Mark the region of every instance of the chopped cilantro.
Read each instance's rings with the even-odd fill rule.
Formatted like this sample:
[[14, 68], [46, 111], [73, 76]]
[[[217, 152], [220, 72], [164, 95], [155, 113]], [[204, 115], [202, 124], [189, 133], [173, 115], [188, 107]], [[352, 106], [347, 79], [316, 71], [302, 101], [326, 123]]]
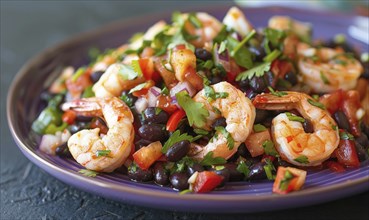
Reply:
[[111, 150], [97, 150], [96, 152], [96, 156], [99, 157], [104, 156], [108, 156], [111, 152]]
[[286, 33], [283, 31], [278, 30], [270, 28], [265, 28], [264, 30], [264, 34], [267, 40], [271, 43], [273, 47], [277, 47], [281, 45], [282, 40], [286, 37]]
[[139, 75], [137, 76], [142, 76], [143, 74], [138, 60], [132, 60], [131, 63], [132, 69]]
[[123, 64], [116, 64], [115, 67], [118, 68], [118, 73], [122, 80], [132, 80], [140, 76], [140, 74], [134, 70], [132, 66]]
[[165, 143], [163, 147], [162, 148], [162, 153], [166, 153], [169, 148], [176, 143], [177, 143], [184, 140], [188, 140], [188, 141], [192, 142], [193, 137], [187, 134], [187, 133], [182, 134], [181, 135], [179, 130], [178, 130], [174, 132]]
[[207, 96], [210, 100], [214, 100], [220, 98], [227, 98], [229, 94], [226, 92], [215, 92], [213, 88], [210, 86], [205, 85], [204, 88], [206, 98]]
[[136, 33], [133, 35], [131, 37], [128, 41], [130, 42], [128, 43], [132, 43], [141, 38], [145, 35], [143, 34], [145, 33], [140, 32]]
[[219, 171], [224, 169], [226, 167], [224, 166], [215, 166], [215, 170]]
[[324, 105], [322, 103], [315, 101], [311, 99], [306, 100], [312, 105], [324, 110], [326, 109]]
[[91, 177], [95, 177], [99, 174], [98, 172], [86, 169], [82, 169], [78, 171], [80, 173], [86, 176]]
[[267, 63], [262, 63], [250, 69], [240, 73], [236, 78], [236, 81], [241, 81], [246, 79], [250, 79], [254, 76], [259, 77], [264, 75], [264, 73], [270, 70], [271, 63], [269, 62], [265, 62]]
[[323, 72], [320, 72], [320, 77], [322, 80], [324, 84], [329, 85], [330, 83], [328, 79], [324, 74]]
[[159, 115], [160, 113], [161, 111], [162, 113], [162, 109], [157, 107], [156, 109], [155, 107], [155, 115]]
[[338, 130], [338, 129], [337, 125], [332, 125], [332, 129], [334, 130]]
[[253, 128], [254, 132], [259, 133], [257, 132], [261, 132], [267, 130], [267, 129], [264, 125], [260, 124], [254, 124]]
[[232, 37], [229, 36], [227, 39], [227, 46], [229, 51], [231, 51], [230, 55], [233, 57], [238, 65], [244, 67], [248, 69], [252, 68], [253, 65], [252, 56], [251, 52], [245, 47], [241, 47], [234, 51], [237, 47], [239, 43], [237, 40]]
[[221, 133], [222, 133], [222, 134], [227, 140], [228, 149], [231, 150], [234, 148], [234, 142], [235, 142], [233, 138], [229, 132], [223, 127], [222, 126], [219, 126], [215, 127], [215, 130]]
[[202, 23], [201, 22], [198, 18], [195, 13], [189, 13], [188, 17], [188, 21], [190, 21], [191, 25], [192, 23], [194, 27], [197, 28], [197, 29], [202, 27]]
[[189, 189], [186, 189], [181, 191], [178, 193], [181, 195], [192, 193], [193, 191]]
[[268, 88], [271, 94], [276, 96], [281, 97], [288, 94], [287, 93], [287, 92], [280, 91], [276, 91], [270, 86], [268, 86]]
[[134, 103], [133, 103], [134, 101], [132, 97], [128, 96], [128, 94], [123, 93], [120, 98], [123, 102], [124, 102], [130, 107], [132, 107]]
[[89, 87], [86, 87], [82, 95], [82, 98], [94, 97], [95, 95], [95, 94], [92, 89], [92, 86], [87, 86]]
[[165, 95], [169, 95], [169, 89], [165, 86], [164, 86], [161, 92], [161, 94]]
[[255, 29], [253, 29], [242, 41], [238, 43], [236, 47], [231, 51], [231, 56], [233, 56], [248, 42], [256, 33]]
[[264, 149], [265, 154], [268, 155], [276, 157], [279, 157], [279, 155], [274, 146], [274, 143], [272, 141], [268, 140], [266, 140], [262, 145], [262, 146]]
[[347, 132], [343, 131], [339, 131], [339, 133], [340, 139], [345, 140], [354, 140], [354, 136], [351, 134]]
[[204, 104], [196, 102], [190, 97], [186, 91], [182, 91], [178, 93], [177, 92], [176, 97], [178, 103], [184, 110], [186, 113], [190, 126], [194, 125], [197, 127], [203, 127], [205, 124], [206, 120], [209, 115], [209, 112], [204, 108]]
[[277, 58], [282, 54], [281, 51], [274, 49], [276, 50], [274, 50], [266, 56], [263, 59], [264, 62], [271, 62], [275, 60]]
[[202, 129], [196, 128], [193, 130], [196, 134], [201, 135], [205, 135], [209, 134], [209, 131], [204, 130]]
[[304, 155], [302, 155], [298, 157], [293, 160], [297, 162], [299, 163], [306, 164], [310, 163], [309, 162], [308, 157]]
[[205, 155], [203, 159], [200, 163], [201, 165], [206, 166], [216, 165], [223, 164], [224, 164], [228, 161], [222, 157], [213, 157], [213, 152], [211, 151], [209, 152]]
[[295, 121], [303, 123], [305, 122], [305, 119], [301, 117], [295, 115], [289, 112], [284, 113], [286, 114], [286, 115], [290, 121]]
[[250, 172], [249, 168], [244, 161], [241, 160], [237, 166], [237, 171], [241, 173], [246, 177], [248, 176]]
[[217, 54], [219, 54], [223, 53], [226, 49], [226, 45], [225, 41], [222, 41], [219, 46], [219, 48], [217, 52], [219, 53]]
[[229, 33], [228, 29], [227, 31], [227, 26], [225, 25], [223, 25], [221, 30], [214, 39], [213, 41], [216, 43], [220, 43], [226, 39]]

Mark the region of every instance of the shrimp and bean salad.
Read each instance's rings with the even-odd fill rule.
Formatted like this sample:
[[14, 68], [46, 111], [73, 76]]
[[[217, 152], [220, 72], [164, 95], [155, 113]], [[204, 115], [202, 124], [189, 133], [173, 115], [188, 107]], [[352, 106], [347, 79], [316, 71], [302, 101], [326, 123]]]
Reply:
[[360, 54], [347, 43], [343, 35], [338, 35], [328, 41], [312, 40], [312, 25], [283, 16], [271, 17], [266, 28], [254, 27], [241, 10], [233, 6], [221, 21], [206, 13], [173, 13], [172, 22], [158, 21], [144, 33], [135, 34], [128, 43], [117, 48], [99, 52], [96, 48], [91, 50], [91, 63], [80, 68], [66, 67], [40, 98], [47, 104], [32, 125], [32, 130], [42, 136], [39, 148], [42, 152], [61, 157], [72, 158], [82, 166], [80, 173], [90, 176], [112, 172], [124, 172], [132, 181], [153, 183], [186, 193], [203, 193], [220, 189], [230, 181], [274, 181], [272, 192], [282, 194], [298, 190], [303, 187], [309, 169], [330, 169], [334, 172], [343, 172], [347, 169], [358, 168], [368, 160], [369, 136], [369, 85], [368, 53]]

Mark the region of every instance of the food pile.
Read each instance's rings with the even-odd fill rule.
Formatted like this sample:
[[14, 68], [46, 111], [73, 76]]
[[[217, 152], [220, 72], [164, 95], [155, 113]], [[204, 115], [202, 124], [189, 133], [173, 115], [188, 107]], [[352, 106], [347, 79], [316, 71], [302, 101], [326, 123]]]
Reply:
[[101, 52], [93, 47], [90, 52], [92, 62], [77, 69], [66, 67], [48, 89], [40, 95], [42, 102], [47, 104], [32, 125], [32, 130], [42, 136], [39, 149], [46, 153], [68, 158], [72, 157], [84, 168], [79, 172], [88, 176], [95, 176], [102, 172], [124, 172], [135, 182], [153, 182], [162, 186], [169, 186], [183, 193], [191, 192], [202, 193], [220, 189], [230, 181], [274, 181], [272, 192], [282, 194], [301, 189], [307, 177], [307, 169], [330, 169], [337, 172], [343, 172], [348, 168], [358, 168], [362, 162], [368, 159], [369, 111], [369, 82], [368, 53], [358, 54], [345, 40], [344, 35], [337, 35], [330, 41], [312, 41], [312, 25], [283, 16], [271, 16], [267, 27], [255, 28], [238, 8], [232, 7], [221, 22], [207, 13], [173, 13], [172, 22], [159, 21], [144, 33], [135, 34], [127, 44]]

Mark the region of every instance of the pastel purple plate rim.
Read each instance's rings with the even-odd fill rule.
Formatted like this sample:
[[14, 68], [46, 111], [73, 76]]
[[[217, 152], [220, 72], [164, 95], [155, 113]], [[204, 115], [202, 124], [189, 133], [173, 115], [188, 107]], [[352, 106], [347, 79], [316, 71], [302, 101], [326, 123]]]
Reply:
[[[269, 211], [316, 204], [348, 196], [369, 190], [369, 163], [362, 164], [360, 168], [355, 170], [350, 170], [343, 174], [336, 174], [325, 170], [317, 172], [311, 171], [311, 181], [308, 174], [307, 186], [303, 190], [285, 195], [271, 194], [271, 182], [249, 183], [242, 184], [236, 183], [229, 184], [223, 191], [217, 191], [207, 194], [189, 194], [181, 195], [169, 189], [153, 185], [132, 182], [122, 175], [116, 174], [109, 175], [104, 174], [95, 178], [86, 177], [78, 173], [79, 165], [70, 160], [64, 161], [59, 158], [46, 155], [36, 150], [38, 138], [29, 133], [29, 125], [36, 115], [38, 102], [31, 102], [24, 97], [32, 96], [36, 99], [49, 80], [43, 80], [42, 88], [34, 87], [32, 80], [38, 77], [30, 77], [31, 73], [35, 74], [35, 70], [40, 69], [38, 75], [48, 78], [56, 77], [52, 74], [52, 69], [58, 67], [56, 60], [76, 66], [86, 61], [79, 59], [76, 63], [61, 56], [71, 51], [72, 58], [73, 52], [81, 54], [81, 49], [77, 50], [79, 45], [91, 46], [91, 42], [97, 43], [102, 47], [107, 47], [101, 39], [109, 39], [113, 41], [124, 38], [123, 36], [114, 36], [123, 31], [126, 39], [135, 32], [145, 30], [152, 22], [164, 17], [168, 20], [169, 14], [163, 15], [150, 15], [136, 19], [134, 24], [126, 22], [127, 20], [116, 22], [93, 31], [81, 34], [43, 52], [25, 64], [17, 74], [10, 87], [7, 99], [7, 117], [10, 130], [16, 143], [24, 155], [38, 166], [53, 176], [66, 183], [82, 190], [108, 198], [128, 203], [161, 209], [182, 211], [224, 213]], [[277, 7], [267, 7], [263, 8], [251, 8], [245, 9], [247, 15], [253, 23], [265, 25], [266, 14], [285, 14], [303, 20], [311, 19], [323, 30], [319, 25], [330, 26], [324, 33], [318, 33], [317, 37], [327, 38], [334, 31], [347, 27], [352, 23], [354, 16], [330, 12], [314, 11]], [[204, 10], [220, 18], [224, 15], [227, 9], [217, 7]], [[348, 39], [357, 46], [364, 47], [361, 43]], [[338, 23], [337, 19], [342, 19]]]

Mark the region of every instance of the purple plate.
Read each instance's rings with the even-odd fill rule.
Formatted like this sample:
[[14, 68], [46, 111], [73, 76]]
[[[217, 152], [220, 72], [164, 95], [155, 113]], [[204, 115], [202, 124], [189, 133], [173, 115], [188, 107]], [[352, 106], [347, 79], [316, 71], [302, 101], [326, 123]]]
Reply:
[[[329, 170], [309, 171], [303, 190], [285, 195], [272, 194], [272, 182], [264, 181], [252, 183], [246, 182], [239, 182], [227, 184], [223, 189], [206, 194], [190, 194], [180, 195], [171, 189], [151, 184], [138, 183], [130, 181], [124, 174], [116, 173], [99, 175], [95, 178], [87, 177], [78, 172], [82, 167], [72, 160], [67, 160], [47, 155], [37, 150], [40, 137], [29, 131], [30, 127], [40, 110], [40, 104], [39, 95], [50, 83], [64, 66], [71, 65], [76, 67], [83, 64], [87, 64], [87, 50], [93, 46], [101, 48], [115, 47], [127, 41], [132, 34], [139, 31], [144, 31], [157, 20], [170, 18], [170, 14], [162, 15], [151, 15], [135, 19], [134, 24], [126, 20], [114, 23], [92, 32], [79, 35], [63, 43], [45, 51], [31, 60], [19, 71], [10, 88], [7, 101], [7, 117], [11, 132], [17, 144], [23, 153], [34, 163], [55, 177], [66, 183], [88, 192], [123, 202], [162, 209], [199, 212], [252, 212], [290, 208], [320, 203], [359, 193], [369, 189], [369, 163], [361, 164], [361, 168], [349, 170], [343, 173], [334, 173]], [[299, 20], [311, 22], [314, 28], [314, 38], [328, 39], [339, 33], [347, 33], [347, 29], [353, 22], [355, 17], [341, 14], [274, 7], [254, 8], [245, 9], [245, 14], [256, 27], [266, 26], [268, 18], [274, 15], [287, 15]], [[222, 19], [226, 12], [227, 8], [214, 8], [204, 10]], [[366, 48], [368, 47], [348, 37], [348, 40], [357, 47]]]

